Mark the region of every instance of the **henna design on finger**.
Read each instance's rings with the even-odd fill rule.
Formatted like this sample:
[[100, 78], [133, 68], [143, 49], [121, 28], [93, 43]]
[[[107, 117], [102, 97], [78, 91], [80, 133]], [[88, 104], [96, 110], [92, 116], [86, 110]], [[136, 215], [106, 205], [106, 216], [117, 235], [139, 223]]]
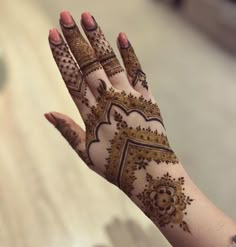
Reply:
[[143, 204], [142, 208], [147, 216], [161, 227], [164, 227], [168, 225], [172, 228], [176, 225], [179, 225], [185, 232], [191, 233], [189, 225], [183, 220], [185, 214], [187, 216], [186, 208], [194, 201], [190, 197], [185, 195], [183, 186], [185, 182], [183, 177], [176, 179], [171, 177], [169, 173], [166, 174], [160, 178], [158, 176], [155, 180], [148, 172], [146, 176], [147, 183], [143, 191], [136, 196]]
[[68, 142], [73, 149], [79, 152], [79, 150], [77, 148], [82, 141], [76, 132], [73, 130], [72, 129], [69, 123], [68, 123], [63, 119], [61, 119], [57, 117], [53, 114], [51, 112], [51, 115], [55, 121], [55, 126], [63, 136]]
[[55, 122], [55, 125], [54, 125], [62, 135], [67, 141], [69, 144], [76, 152], [87, 165], [90, 166], [90, 160], [88, 157], [86, 150], [81, 150], [80, 145], [86, 141], [80, 137], [77, 132], [73, 130], [70, 124], [63, 119], [57, 117], [53, 114], [51, 112], [51, 115], [53, 118]]
[[124, 70], [121, 66], [119, 61], [116, 56], [112, 48], [109, 43], [106, 39], [100, 27], [96, 22], [94, 18], [95, 17], [91, 17], [94, 23], [94, 25], [91, 29], [91, 27], [87, 27], [86, 23], [84, 23], [82, 18], [83, 27], [84, 26], [85, 27], [85, 31], [86, 35], [92, 46], [94, 50], [96, 55], [100, 62], [108, 77], [111, 77], [115, 75], [124, 71]]
[[87, 105], [85, 106], [89, 106], [89, 102], [87, 97], [86, 96], [87, 89], [88, 87], [84, 80], [84, 79], [77, 65], [72, 57], [69, 52], [67, 45], [63, 42], [59, 43], [60, 44], [55, 44], [50, 40], [49, 40], [53, 56], [56, 63], [60, 71], [62, 77], [68, 89], [68, 90], [72, 97], [81, 100], [81, 103]]
[[129, 41], [128, 42], [128, 46], [126, 47], [120, 45], [120, 51], [126, 70], [128, 75], [131, 79], [131, 83], [134, 88], [139, 82], [142, 86], [142, 87], [148, 90], [148, 84], [146, 80], [146, 75], [142, 70], [141, 66], [133, 48]]
[[80, 68], [83, 73], [84, 76], [88, 76], [91, 73], [98, 70], [102, 69], [102, 67], [95, 55], [94, 51], [92, 48], [84, 38], [80, 31], [78, 27], [75, 23], [74, 25], [69, 27], [63, 24], [64, 23], [60, 20], [61, 27], [64, 35], [72, 53], [78, 63]]

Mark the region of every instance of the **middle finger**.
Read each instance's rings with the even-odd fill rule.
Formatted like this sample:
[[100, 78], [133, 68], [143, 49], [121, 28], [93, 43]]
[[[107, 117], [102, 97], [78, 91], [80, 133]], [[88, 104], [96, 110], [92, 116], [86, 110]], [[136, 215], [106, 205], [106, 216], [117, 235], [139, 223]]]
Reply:
[[69, 12], [64, 10], [61, 14], [60, 22], [62, 31], [70, 49], [80, 68], [89, 86], [95, 97], [99, 97], [99, 93], [98, 89], [99, 81], [102, 80], [106, 83], [107, 88], [111, 88], [112, 86], [105, 73], [95, 54], [93, 49], [84, 38]]
[[82, 14], [81, 24], [86, 35], [91, 45], [92, 46], [97, 57], [108, 77], [112, 85], [119, 90], [124, 90], [128, 93], [135, 93], [135, 90], [131, 87], [127, 77], [122, 67], [111, 46], [105, 37], [100, 27], [97, 23], [93, 16], [88, 12]]

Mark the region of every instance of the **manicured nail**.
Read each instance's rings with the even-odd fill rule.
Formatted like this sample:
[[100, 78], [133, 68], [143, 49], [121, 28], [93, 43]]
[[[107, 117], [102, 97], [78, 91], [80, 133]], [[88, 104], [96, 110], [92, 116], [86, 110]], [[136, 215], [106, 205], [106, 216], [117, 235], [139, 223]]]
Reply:
[[118, 37], [119, 43], [121, 48], [128, 48], [129, 46], [129, 42], [125, 34], [126, 33], [121, 32], [121, 34], [120, 32]]
[[58, 31], [56, 30], [58, 29], [51, 29], [49, 32], [49, 37], [50, 41], [53, 41], [51, 42], [58, 44], [56, 43], [61, 43], [62, 40], [60, 35]]
[[57, 123], [55, 119], [55, 118], [52, 113], [45, 113], [44, 115], [47, 120], [52, 124], [55, 126], [57, 125]]
[[81, 16], [82, 22], [85, 28], [89, 30], [92, 29], [94, 29], [96, 27], [96, 23], [94, 19], [89, 12], [84, 12]]
[[69, 27], [74, 26], [75, 23], [69, 11], [65, 10], [66, 11], [62, 11], [60, 14], [60, 17], [62, 22], [64, 25]]

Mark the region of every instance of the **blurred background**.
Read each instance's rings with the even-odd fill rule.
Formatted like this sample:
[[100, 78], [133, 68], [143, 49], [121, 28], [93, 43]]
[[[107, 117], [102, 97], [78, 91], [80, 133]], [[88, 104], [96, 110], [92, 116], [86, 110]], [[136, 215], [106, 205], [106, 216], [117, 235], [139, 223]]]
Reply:
[[82, 124], [80, 117], [65, 87], [52, 58], [47, 42], [48, 30], [58, 25], [59, 12], [67, 8], [79, 22], [82, 11], [90, 11], [101, 25], [108, 39], [117, 52], [114, 41], [120, 31], [125, 31], [134, 46], [148, 77], [148, 81], [161, 108], [172, 147], [177, 153], [189, 174], [201, 190], [221, 209], [236, 220], [236, 178], [236, 144], [236, 3], [232, 0], [163, 0], [107, 1], [109, 0], [92, 1], [20, 0], [22, 1], [9, 0], [1, 3], [0, 28], [0, 247], [117, 247], [170, 246], [155, 227], [126, 196], [87, 168], [63, 139], [44, 119], [43, 113], [54, 110], [67, 114]]

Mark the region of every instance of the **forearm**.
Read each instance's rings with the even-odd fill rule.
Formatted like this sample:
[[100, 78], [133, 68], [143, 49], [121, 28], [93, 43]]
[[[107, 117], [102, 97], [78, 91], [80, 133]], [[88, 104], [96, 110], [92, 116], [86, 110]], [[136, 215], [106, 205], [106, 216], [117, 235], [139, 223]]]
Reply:
[[[196, 246], [207, 247], [211, 246], [228, 247], [232, 242], [232, 238], [236, 233], [236, 224], [212, 203], [208, 199], [196, 186], [186, 172], [181, 164], [172, 165], [160, 164], [156, 168], [149, 171], [150, 175], [157, 181], [155, 189], [160, 192], [151, 194], [152, 187], [148, 181], [144, 179], [142, 184], [146, 185], [146, 192], [140, 193], [143, 189], [139, 180], [139, 188], [136, 186], [133, 194], [131, 198], [136, 204], [157, 226], [173, 246], [189, 246], [193, 247]], [[160, 199], [168, 199], [168, 197], [163, 195], [168, 189], [168, 187], [173, 188], [174, 186], [178, 186], [169, 198], [169, 199], [174, 198], [175, 202], [169, 204], [170, 207], [168, 212], [168, 206]], [[161, 185], [165, 192], [161, 195]], [[156, 202], [156, 208], [149, 205], [155, 205]], [[164, 210], [159, 210], [164, 206]]]

